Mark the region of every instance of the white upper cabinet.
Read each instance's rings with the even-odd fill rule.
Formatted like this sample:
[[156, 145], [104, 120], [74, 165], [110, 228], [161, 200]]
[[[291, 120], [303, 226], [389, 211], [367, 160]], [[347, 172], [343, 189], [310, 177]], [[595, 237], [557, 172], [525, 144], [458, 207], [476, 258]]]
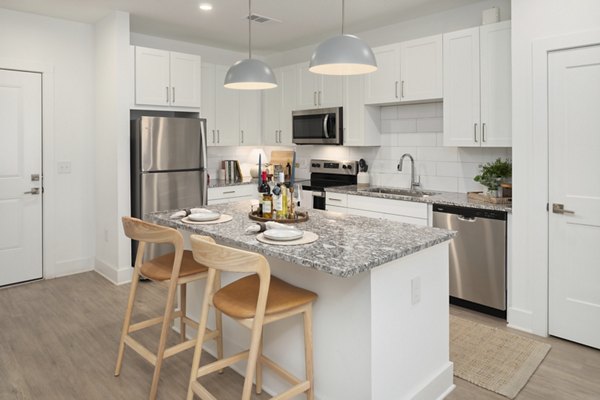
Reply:
[[297, 67], [292, 65], [274, 70], [278, 85], [276, 88], [263, 91], [262, 113], [263, 123], [263, 130], [262, 143], [266, 145], [281, 146], [288, 146], [292, 145], [292, 110], [297, 109], [298, 95], [297, 91], [298, 83]]
[[222, 146], [257, 145], [261, 143], [261, 95], [259, 90], [236, 90], [224, 88], [224, 78], [230, 66], [202, 63], [202, 105], [201, 116], [207, 119], [207, 146]]
[[307, 63], [296, 64], [297, 74], [297, 109], [309, 109], [331, 107], [338, 107], [342, 105], [342, 100], [343, 92], [342, 88], [344, 79], [340, 76], [332, 76], [316, 74], [309, 71]]
[[436, 35], [373, 49], [379, 69], [375, 72], [367, 75], [365, 81], [365, 104], [384, 104], [406, 102], [424, 101], [442, 98], [442, 67], [443, 63], [442, 56], [442, 35]]
[[201, 56], [166, 51], [136, 46], [135, 51], [135, 105], [147, 106], [196, 108], [200, 108], [201, 102], [201, 60]]
[[365, 94], [364, 75], [345, 76], [344, 81], [343, 125], [343, 146], [376, 146], [380, 145], [380, 108], [373, 106], [365, 106], [364, 102]]
[[449, 33], [444, 35], [444, 145], [463, 147], [510, 147], [512, 143], [511, 120], [511, 77], [510, 20], [494, 24]]
[[437, 36], [428, 37], [400, 43], [400, 101], [415, 101], [427, 99], [438, 99], [443, 97], [443, 87], [442, 83], [443, 69], [442, 49], [443, 45], [442, 35], [435, 35]]

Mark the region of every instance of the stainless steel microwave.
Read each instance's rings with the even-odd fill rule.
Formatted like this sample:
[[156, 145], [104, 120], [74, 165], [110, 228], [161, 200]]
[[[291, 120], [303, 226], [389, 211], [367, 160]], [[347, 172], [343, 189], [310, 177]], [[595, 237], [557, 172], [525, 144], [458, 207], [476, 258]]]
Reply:
[[293, 135], [293, 143], [304, 145], [311, 144], [343, 145], [343, 131], [342, 122], [343, 120], [342, 107], [335, 107], [329, 108], [296, 111], [292, 111], [293, 127], [292, 131]]

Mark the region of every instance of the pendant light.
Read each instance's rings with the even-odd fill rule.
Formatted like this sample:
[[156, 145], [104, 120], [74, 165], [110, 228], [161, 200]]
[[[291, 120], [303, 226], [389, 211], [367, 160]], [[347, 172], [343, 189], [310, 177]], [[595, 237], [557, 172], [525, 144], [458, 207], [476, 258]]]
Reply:
[[248, 35], [249, 43], [249, 55], [248, 59], [238, 61], [230, 67], [225, 77], [224, 84], [225, 88], [245, 90], [270, 89], [277, 87], [276, 79], [273, 70], [265, 63], [256, 59], [252, 59], [251, 46], [251, 14], [251, 0], [249, 0], [248, 27], [249, 31]]
[[318, 45], [311, 57], [309, 67], [309, 71], [319, 74], [330, 75], [354, 75], [370, 73], [377, 70], [377, 65], [374, 53], [367, 43], [353, 35], [344, 34], [344, 21], [345, 1], [342, 0], [342, 34], [328, 39]]

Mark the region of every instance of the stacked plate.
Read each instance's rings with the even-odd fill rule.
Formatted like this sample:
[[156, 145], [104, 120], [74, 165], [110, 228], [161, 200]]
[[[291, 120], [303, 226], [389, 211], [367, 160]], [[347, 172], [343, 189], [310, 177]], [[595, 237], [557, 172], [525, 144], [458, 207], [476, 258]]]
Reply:
[[222, 215], [218, 212], [210, 211], [208, 212], [203, 212], [190, 214], [187, 218], [191, 221], [196, 222], [204, 222], [213, 221], [219, 219]]
[[300, 230], [296, 229], [268, 229], [263, 232], [263, 236], [267, 239], [277, 241], [287, 241], [296, 240], [302, 238], [304, 234], [304, 232]]

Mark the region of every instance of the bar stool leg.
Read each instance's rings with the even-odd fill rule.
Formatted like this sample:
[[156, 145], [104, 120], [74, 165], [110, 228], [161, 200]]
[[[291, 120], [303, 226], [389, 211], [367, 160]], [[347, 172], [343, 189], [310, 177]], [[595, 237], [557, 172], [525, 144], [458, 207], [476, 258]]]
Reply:
[[306, 378], [310, 384], [310, 388], [307, 392], [307, 400], [314, 400], [314, 390], [313, 367], [313, 351], [312, 328], [312, 304], [309, 304], [303, 314], [304, 320], [304, 328], [305, 350], [305, 358]]
[[184, 283], [180, 285], [180, 310], [182, 315], [180, 318], [180, 332], [181, 342], [186, 342], [186, 325], [184, 321], [184, 317], [186, 316], [186, 301], [187, 285], [188, 284]]
[[114, 375], [119, 376], [121, 371], [125, 348], [125, 339], [128, 334], [129, 326], [130, 326], [133, 309], [134, 302], [138, 285], [139, 279], [139, 275], [138, 268], [135, 268], [132, 275], [132, 279], [127, 307], [124, 319], [122, 331], [119, 345], [118, 354]]
[[262, 330], [263, 318], [256, 316], [253, 323], [249, 355], [247, 363], [246, 373], [242, 395], [242, 400], [250, 400], [256, 367], [259, 352], [259, 348], [262, 335]]
[[[219, 333], [216, 339], [217, 353], [217, 359], [221, 360], [224, 356], [223, 347], [223, 335], [222, 316], [222, 312], [213, 306], [215, 318], [215, 325], [216, 329]], [[215, 292], [221, 288], [221, 277], [220, 271], [216, 271], [215, 275], [214, 288]], [[225, 371], [222, 369], [217, 372], [221, 374]]]
[[171, 316], [173, 312], [174, 301], [176, 295], [177, 283], [176, 279], [172, 279], [169, 286], [167, 301], [164, 314], [158, 350], [157, 352], [155, 368], [152, 381], [149, 399], [152, 400], [156, 399], [161, 367], [163, 362], [167, 339], [170, 326]]
[[258, 355], [256, 365], [256, 394], [261, 394], [262, 392], [262, 378], [263, 370], [262, 365], [261, 358], [263, 351], [264, 333], [264, 329], [263, 329], [260, 340], [259, 345]]

